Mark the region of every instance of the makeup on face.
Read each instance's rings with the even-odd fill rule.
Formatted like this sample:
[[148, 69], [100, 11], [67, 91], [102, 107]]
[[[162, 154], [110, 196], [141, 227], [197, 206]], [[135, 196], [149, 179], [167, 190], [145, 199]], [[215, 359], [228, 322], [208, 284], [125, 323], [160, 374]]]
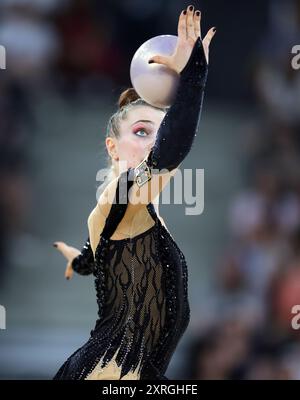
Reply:
[[150, 123], [150, 124], [154, 125], [154, 122], [150, 120], [138, 120], [134, 122], [131, 126], [132, 126], [137, 123], [140, 122]]
[[148, 126], [146, 125], [152, 124], [150, 125], [154, 126], [154, 124], [152, 121], [146, 120], [140, 120], [135, 122], [130, 126], [133, 126], [133, 133], [138, 134], [136, 133], [142, 130], [147, 133], [144, 135], [138, 135], [136, 136], [143, 137], [147, 137], [153, 132], [153, 128], [151, 128]]

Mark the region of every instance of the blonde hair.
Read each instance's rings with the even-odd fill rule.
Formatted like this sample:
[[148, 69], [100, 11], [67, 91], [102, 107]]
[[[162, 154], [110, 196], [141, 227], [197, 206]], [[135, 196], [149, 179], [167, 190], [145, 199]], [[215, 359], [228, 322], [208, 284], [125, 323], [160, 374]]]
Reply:
[[[140, 97], [137, 93], [134, 88], [128, 88], [121, 93], [118, 102], [118, 109], [110, 118], [107, 125], [106, 134], [106, 138], [109, 137], [119, 139], [120, 135], [120, 125], [121, 121], [126, 119], [130, 110], [137, 106], [148, 106], [166, 113], [168, 108], [162, 108], [156, 107], [148, 103]], [[113, 180], [118, 177], [118, 172], [116, 164], [109, 154], [107, 154], [107, 164], [108, 172], [103, 183], [99, 186], [97, 191], [99, 196], [103, 192], [107, 185]]]

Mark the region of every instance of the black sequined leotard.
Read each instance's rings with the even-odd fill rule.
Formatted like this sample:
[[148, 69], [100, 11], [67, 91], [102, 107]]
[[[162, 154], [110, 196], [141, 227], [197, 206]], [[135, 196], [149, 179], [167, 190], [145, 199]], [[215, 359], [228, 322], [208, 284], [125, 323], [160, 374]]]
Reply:
[[[120, 184], [126, 180], [129, 189], [133, 183], [132, 174], [134, 170], [130, 168], [119, 175], [115, 197], [94, 255], [88, 238], [80, 254], [72, 261], [73, 269], [81, 275], [94, 274], [98, 306], [98, 318], [87, 342], [70, 356], [59, 369], [53, 379], [89, 379], [97, 370], [96, 379], [101, 379], [101, 372], [113, 360], [120, 370], [120, 379], [126, 377], [132, 379], [130, 373], [138, 371], [135, 379], [168, 379], [164, 374], [179, 341], [188, 326], [190, 315], [187, 286], [188, 282], [188, 273], [185, 257], [166, 228], [159, 219], [151, 202], [147, 204], [147, 209], [154, 221], [154, 225], [142, 233], [128, 239], [112, 240], [111, 237], [125, 213], [127, 204], [120, 200]], [[149, 168], [172, 170], [178, 166], [191, 149], [200, 118], [208, 68], [201, 39], [198, 37], [187, 64], [181, 72], [175, 100], [167, 112], [158, 130], [156, 141], [145, 162]]]

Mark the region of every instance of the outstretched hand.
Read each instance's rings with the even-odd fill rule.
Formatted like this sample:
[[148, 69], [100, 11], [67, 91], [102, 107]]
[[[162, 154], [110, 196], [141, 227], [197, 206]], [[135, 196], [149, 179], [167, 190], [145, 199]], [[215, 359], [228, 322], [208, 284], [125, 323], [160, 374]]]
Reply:
[[194, 11], [194, 6], [190, 5], [187, 9], [182, 11], [179, 17], [178, 26], [178, 38], [176, 48], [174, 52], [171, 56], [156, 55], [150, 58], [148, 62], [163, 64], [175, 71], [179, 73], [183, 70], [189, 59], [196, 41], [199, 36], [202, 42], [207, 64], [209, 59], [209, 46], [212, 39], [216, 32], [216, 27], [210, 28], [203, 40], [201, 36], [201, 12], [198, 10]]
[[56, 242], [52, 244], [55, 247], [64, 255], [67, 260], [67, 265], [65, 271], [65, 278], [67, 279], [71, 279], [74, 271], [72, 267], [72, 263], [73, 259], [81, 253], [80, 250], [70, 246], [63, 242]]

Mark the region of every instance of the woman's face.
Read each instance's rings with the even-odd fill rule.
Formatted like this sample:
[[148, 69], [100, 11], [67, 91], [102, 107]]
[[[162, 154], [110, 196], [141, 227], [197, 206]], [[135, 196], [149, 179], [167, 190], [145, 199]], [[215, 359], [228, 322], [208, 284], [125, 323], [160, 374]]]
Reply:
[[127, 162], [125, 168], [134, 168], [143, 161], [150, 151], [154, 144], [159, 127], [165, 115], [164, 111], [157, 110], [148, 106], [136, 106], [128, 112], [126, 120], [121, 120], [120, 127], [120, 137], [117, 139], [107, 138], [107, 144], [113, 152], [114, 159], [124, 162]]

